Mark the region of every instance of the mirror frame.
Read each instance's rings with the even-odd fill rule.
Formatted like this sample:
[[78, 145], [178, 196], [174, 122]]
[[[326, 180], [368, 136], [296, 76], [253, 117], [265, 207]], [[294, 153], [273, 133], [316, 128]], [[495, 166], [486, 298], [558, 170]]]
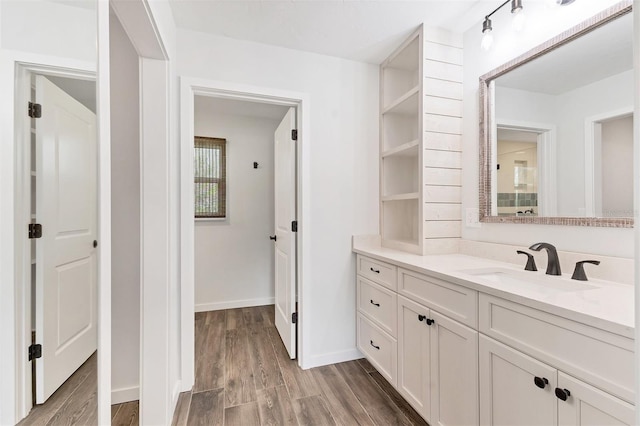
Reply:
[[538, 46], [485, 74], [480, 77], [479, 97], [480, 103], [479, 130], [479, 166], [480, 170], [479, 183], [479, 218], [482, 223], [508, 223], [606, 227], [627, 228], [632, 228], [634, 224], [634, 218], [570, 217], [505, 216], [492, 216], [491, 208], [492, 162], [492, 153], [494, 96], [494, 87], [495, 79], [514, 69], [523, 65], [588, 33], [632, 11], [633, 0], [624, 0]]

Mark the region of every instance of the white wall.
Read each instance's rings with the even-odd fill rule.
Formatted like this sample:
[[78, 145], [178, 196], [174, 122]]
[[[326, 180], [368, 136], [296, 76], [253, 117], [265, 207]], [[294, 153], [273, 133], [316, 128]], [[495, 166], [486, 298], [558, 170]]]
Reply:
[[[196, 311], [214, 310], [232, 307], [271, 304], [274, 296], [273, 243], [268, 237], [274, 233], [274, 172], [273, 168], [274, 154], [274, 132], [280, 121], [273, 119], [221, 114], [211, 109], [214, 98], [196, 97], [195, 108], [195, 135], [227, 139], [226, 153], [227, 157], [227, 219], [223, 221], [196, 220], [195, 229], [195, 299]], [[253, 168], [253, 161], [260, 163], [258, 169]]]
[[195, 77], [277, 89], [308, 93], [310, 98], [311, 122], [310, 129], [305, 129], [310, 137], [311, 181], [310, 203], [312, 215], [304, 229], [311, 246], [309, 259], [311, 282], [305, 283], [306, 295], [311, 302], [305, 317], [310, 331], [306, 337], [310, 347], [310, 358], [304, 362], [310, 366], [328, 363], [357, 356], [355, 336], [355, 260], [351, 250], [351, 236], [355, 234], [378, 234], [378, 66], [282, 48], [179, 30], [178, 35], [178, 71], [181, 76]]
[[619, 119], [609, 121], [602, 124], [602, 196], [603, 216], [623, 216], [628, 217], [633, 215], [633, 117], [629, 116]]
[[140, 243], [140, 153], [139, 78], [138, 55], [116, 16], [112, 14], [110, 18], [111, 102], [111, 146], [112, 273], [112, 346], [111, 350], [112, 372], [112, 404], [138, 399], [139, 395], [140, 355]]
[[[502, 10], [492, 17], [494, 31], [494, 46], [487, 52], [480, 48], [482, 22], [481, 20], [464, 34], [464, 98], [463, 147], [463, 208], [478, 208], [478, 171], [479, 122], [478, 79], [482, 75], [601, 11], [618, 2], [614, 0], [604, 0], [596, 2], [576, 2], [569, 6], [553, 8], [548, 8], [544, 2], [530, 2], [526, 3], [527, 23], [522, 32], [516, 33], [512, 28], [508, 10]], [[463, 238], [473, 240], [527, 246], [538, 241], [547, 241], [556, 245], [559, 250], [580, 252], [614, 256], [633, 257], [633, 229], [621, 229], [547, 226], [543, 225], [489, 224], [483, 223], [480, 228], [463, 227]]]
[[82, 0], [83, 6], [71, 6], [50, 1], [36, 0], [2, 0], [1, 5], [2, 11], [0, 25], [2, 48], [53, 56], [78, 59], [95, 62], [97, 53], [96, 48], [97, 21], [95, 4], [95, 0]]

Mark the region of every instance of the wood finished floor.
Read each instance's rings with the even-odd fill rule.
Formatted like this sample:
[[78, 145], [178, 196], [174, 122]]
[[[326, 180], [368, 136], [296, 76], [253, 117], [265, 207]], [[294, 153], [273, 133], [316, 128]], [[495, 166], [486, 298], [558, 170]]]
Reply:
[[174, 426], [211, 425], [393, 425], [426, 425], [426, 423], [366, 360], [353, 361], [305, 370], [300, 369], [295, 360], [290, 360], [274, 325], [274, 310], [272, 305], [259, 307], [197, 313], [195, 320], [195, 384], [192, 392], [186, 392], [180, 395], [173, 421]]
[[26, 418], [21, 421], [17, 426], [48, 425], [97, 425], [97, 356], [95, 352], [44, 404], [35, 406]]

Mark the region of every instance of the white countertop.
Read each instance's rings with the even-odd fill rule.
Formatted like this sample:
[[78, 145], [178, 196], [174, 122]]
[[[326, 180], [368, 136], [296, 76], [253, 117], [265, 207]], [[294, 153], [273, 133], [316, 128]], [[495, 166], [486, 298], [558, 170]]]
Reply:
[[[570, 275], [565, 274], [561, 277], [545, 275], [545, 271], [523, 271], [524, 265], [518, 265], [460, 254], [422, 256], [382, 247], [371, 242], [354, 240], [353, 252], [395, 264], [406, 269], [449, 281], [484, 293], [492, 295], [598, 328], [629, 338], [634, 338], [634, 286], [601, 280], [590, 280], [586, 282], [571, 280]], [[507, 283], [489, 279], [481, 275], [473, 275], [474, 270], [489, 270], [489, 268], [511, 273], [546, 285], [511, 285]], [[582, 282], [595, 288], [572, 290], [560, 289], [569, 286], [580, 286]], [[553, 287], [557, 281], [558, 288]]]

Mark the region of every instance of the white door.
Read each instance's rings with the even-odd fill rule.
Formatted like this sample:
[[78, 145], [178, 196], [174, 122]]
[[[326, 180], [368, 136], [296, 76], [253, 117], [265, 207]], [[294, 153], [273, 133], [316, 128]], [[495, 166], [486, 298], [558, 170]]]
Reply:
[[275, 202], [275, 274], [275, 325], [289, 354], [292, 359], [296, 358], [296, 325], [291, 317], [296, 311], [296, 233], [292, 231], [292, 222], [296, 220], [296, 146], [291, 134], [295, 127], [295, 108], [290, 108], [275, 132], [274, 186]]
[[36, 343], [42, 344], [42, 357], [36, 360], [36, 403], [43, 403], [97, 348], [96, 304], [97, 299], [96, 250], [94, 246], [97, 218], [96, 195], [96, 115], [42, 76], [36, 76], [36, 102], [42, 105], [42, 115], [36, 122], [36, 221], [42, 225], [42, 237], [36, 241]]
[[480, 424], [496, 426], [554, 426], [558, 424], [557, 413], [557, 399], [554, 393], [557, 381], [557, 370], [513, 349], [484, 336], [479, 335]]
[[431, 416], [430, 398], [431, 393], [430, 352], [430, 326], [426, 323], [431, 322], [430, 310], [402, 296], [398, 296], [398, 371], [397, 388], [400, 393], [416, 410], [423, 418], [429, 420]]
[[429, 424], [433, 426], [440, 425], [479, 425], [478, 392], [478, 332], [431, 310], [431, 317], [433, 321], [431, 328], [431, 375], [432, 379], [431, 408], [431, 418]]
[[[559, 426], [588, 426], [631, 425], [635, 423], [634, 406], [568, 375], [558, 372], [558, 387], [560, 391], [558, 395], [558, 412]], [[566, 395], [566, 400], [561, 399]]]

